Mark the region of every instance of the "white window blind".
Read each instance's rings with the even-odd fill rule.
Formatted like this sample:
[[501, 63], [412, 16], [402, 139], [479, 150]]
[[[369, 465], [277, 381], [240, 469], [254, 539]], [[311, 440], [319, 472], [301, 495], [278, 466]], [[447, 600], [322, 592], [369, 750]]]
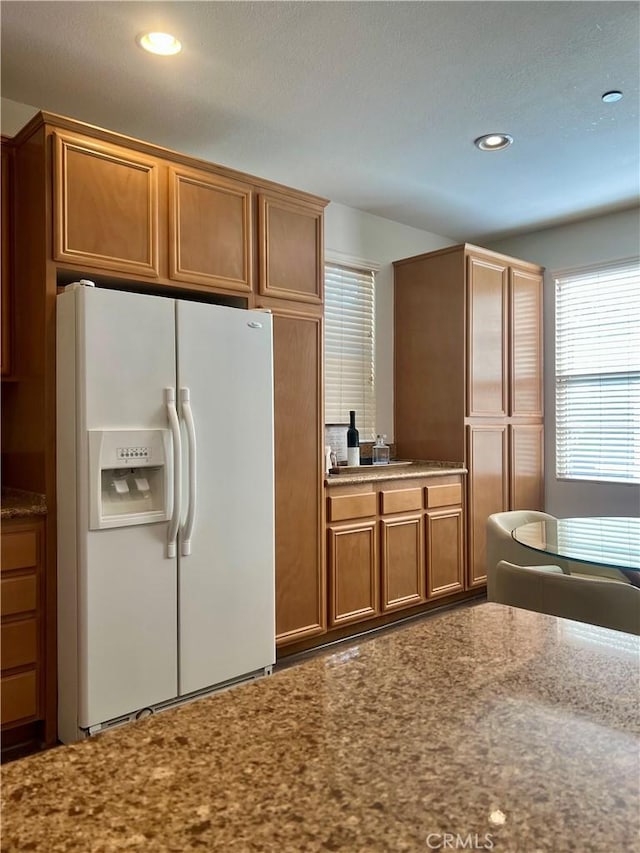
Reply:
[[640, 262], [636, 260], [556, 277], [556, 469], [559, 478], [623, 482], [640, 482]]
[[361, 440], [369, 440], [375, 436], [375, 375], [374, 352], [375, 347], [374, 324], [375, 299], [374, 294], [374, 272], [366, 269], [357, 269], [325, 263], [325, 342], [324, 363], [325, 385], [325, 423], [349, 423], [349, 410], [355, 410], [357, 426]]

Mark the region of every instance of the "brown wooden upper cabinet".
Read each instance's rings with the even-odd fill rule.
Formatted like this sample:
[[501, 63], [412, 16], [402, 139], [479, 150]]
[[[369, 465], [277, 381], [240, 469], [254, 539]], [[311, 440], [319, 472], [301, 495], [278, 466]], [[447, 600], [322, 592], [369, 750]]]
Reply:
[[259, 198], [259, 291], [262, 295], [320, 304], [323, 298], [323, 208], [274, 193], [260, 193]]
[[542, 274], [534, 270], [517, 267], [507, 261], [470, 253], [467, 257], [468, 360], [467, 417], [542, 417], [543, 409], [542, 362]]
[[512, 267], [510, 267], [510, 372], [511, 376], [510, 391], [510, 416], [543, 417], [543, 347], [542, 324], [542, 274]]
[[243, 292], [250, 292], [252, 288], [252, 233], [251, 220], [252, 190], [251, 186], [209, 173], [183, 168], [169, 167], [169, 197], [170, 201], [169, 278]]
[[468, 289], [467, 293], [468, 327], [467, 369], [468, 373], [467, 398], [467, 413], [468, 417], [481, 416], [501, 417], [507, 415], [507, 325], [508, 269], [505, 264], [480, 257], [468, 256], [467, 261]]
[[158, 166], [156, 161], [129, 149], [104, 142], [55, 132], [54, 137], [54, 259], [99, 269], [157, 277], [159, 273], [158, 259]]

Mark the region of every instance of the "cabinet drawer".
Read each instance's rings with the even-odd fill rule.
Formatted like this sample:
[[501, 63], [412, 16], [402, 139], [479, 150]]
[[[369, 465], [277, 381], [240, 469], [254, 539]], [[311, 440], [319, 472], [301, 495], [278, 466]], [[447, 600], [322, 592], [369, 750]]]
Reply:
[[37, 532], [34, 528], [10, 532], [3, 529], [0, 546], [1, 566], [2, 571], [21, 568], [28, 568], [37, 566], [38, 550]]
[[394, 490], [384, 490], [380, 491], [381, 510], [381, 514], [397, 513], [422, 509], [422, 488], [409, 488], [411, 489]]
[[376, 496], [373, 492], [361, 495], [339, 496], [329, 496], [329, 503], [328, 512], [329, 520], [333, 522], [348, 519], [352, 519], [372, 516], [376, 514]]
[[462, 489], [460, 484], [452, 484], [448, 485], [443, 485], [425, 486], [426, 507], [429, 508], [461, 504], [462, 500]]
[[36, 662], [37, 655], [37, 634], [35, 617], [3, 624], [0, 629], [1, 645], [1, 669], [6, 669]]
[[35, 610], [37, 597], [36, 592], [36, 578], [35, 574], [17, 577], [5, 578], [0, 582], [0, 611], [2, 616], [10, 615]]
[[35, 717], [37, 712], [37, 685], [35, 669], [30, 671], [4, 677], [0, 681], [1, 699], [0, 704], [1, 710], [0, 717], [2, 725], [27, 718]]

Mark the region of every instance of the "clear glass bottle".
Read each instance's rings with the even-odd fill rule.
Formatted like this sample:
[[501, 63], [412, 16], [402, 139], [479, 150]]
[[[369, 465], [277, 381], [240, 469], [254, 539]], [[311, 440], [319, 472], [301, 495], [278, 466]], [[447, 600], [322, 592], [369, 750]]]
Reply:
[[378, 434], [372, 450], [372, 461], [374, 465], [388, 464], [390, 460], [390, 448], [385, 443], [386, 435]]

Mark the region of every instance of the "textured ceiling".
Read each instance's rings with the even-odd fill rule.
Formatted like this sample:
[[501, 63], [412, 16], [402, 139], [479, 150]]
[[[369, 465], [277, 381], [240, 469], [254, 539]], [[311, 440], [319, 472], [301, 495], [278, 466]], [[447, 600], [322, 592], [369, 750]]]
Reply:
[[[634, 205], [639, 194], [639, 4], [633, 2], [24, 2], [1, 2], [2, 97], [67, 115], [312, 192], [380, 216], [459, 239], [492, 238]], [[183, 41], [184, 51], [175, 58], [147, 56], [133, 42], [137, 32], [152, 29], [171, 31]], [[473, 138], [491, 131], [508, 131], [516, 140], [507, 151], [482, 153], [472, 145]], [[602, 92], [619, 88], [626, 96], [617, 105], [601, 103]]]

